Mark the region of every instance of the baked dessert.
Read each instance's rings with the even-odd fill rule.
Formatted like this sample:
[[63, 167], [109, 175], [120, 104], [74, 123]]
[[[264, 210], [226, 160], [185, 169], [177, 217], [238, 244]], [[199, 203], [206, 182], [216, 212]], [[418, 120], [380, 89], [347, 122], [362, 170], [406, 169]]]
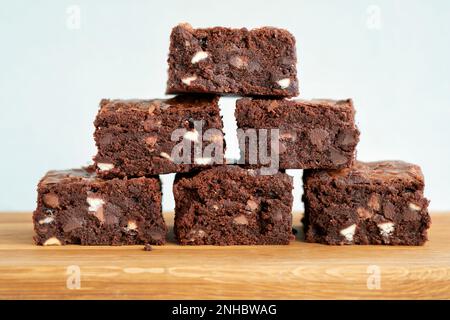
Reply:
[[307, 241], [336, 245], [345, 244], [377, 244], [400, 245], [423, 245], [427, 239], [427, 232], [431, 222], [427, 209], [429, 201], [424, 197], [424, 178], [419, 166], [400, 161], [382, 161], [366, 163], [357, 161], [353, 167], [340, 170], [305, 170], [303, 178], [305, 214], [303, 221]]
[[163, 100], [159, 99], [147, 100], [102, 100], [95, 124], [96, 129], [94, 134], [98, 152], [94, 159], [98, 175], [104, 178], [121, 177], [135, 177], [167, 173], [186, 172], [195, 168], [224, 163], [224, 150], [225, 146], [222, 130], [223, 126], [218, 104], [218, 96], [203, 96], [189, 95]]
[[170, 45], [168, 62], [169, 66], [167, 88], [167, 93], [206, 93], [244, 95], [265, 95], [290, 97], [298, 95], [298, 86], [296, 66], [297, 59], [296, 55], [295, 38], [287, 31], [282, 29], [266, 27], [250, 30], [244, 28], [236, 29], [218, 27], [203, 29], [194, 29], [188, 24], [181, 24], [173, 28], [170, 38]]
[[[244, 98], [237, 100], [235, 114], [238, 129], [238, 138], [241, 150], [241, 164], [258, 165], [267, 164], [261, 154], [271, 155], [273, 159], [278, 159], [280, 169], [337, 169], [351, 166], [354, 160], [356, 146], [359, 140], [359, 131], [355, 124], [355, 110], [351, 99], [343, 100], [301, 100]], [[274, 129], [278, 129], [278, 140], [272, 136]], [[278, 147], [274, 149], [272, 144], [278, 141]], [[277, 157], [273, 157], [272, 152], [276, 153]], [[254, 149], [249, 148], [253, 142]], [[267, 141], [267, 144], [260, 144]]]
[[175, 219], [174, 230], [176, 238], [181, 245], [253, 245], [286, 244], [293, 239], [292, 230], [292, 218], [291, 214], [293, 197], [292, 196], [293, 180], [289, 175], [279, 172], [273, 175], [263, 175], [257, 170], [245, 169], [235, 165], [219, 166], [197, 172], [176, 174], [173, 188], [175, 201]]
[[34, 228], [36, 233], [34, 238], [37, 245], [63, 245], [70, 244], [95, 245], [164, 244], [167, 231], [161, 211], [161, 183], [158, 177], [144, 178], [103, 180], [97, 177], [92, 168], [85, 168], [63, 171], [50, 171], [41, 180], [38, 185], [38, 199], [37, 208], [33, 215]]

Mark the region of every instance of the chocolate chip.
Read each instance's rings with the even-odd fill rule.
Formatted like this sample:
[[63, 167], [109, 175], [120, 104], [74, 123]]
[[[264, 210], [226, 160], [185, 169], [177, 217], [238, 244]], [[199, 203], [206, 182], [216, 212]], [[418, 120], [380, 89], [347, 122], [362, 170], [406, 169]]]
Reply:
[[258, 204], [258, 203], [251, 199], [250, 198], [247, 202], [246, 210], [251, 211], [253, 211], [257, 209], [259, 205]]
[[277, 210], [277, 212], [273, 215], [273, 219], [275, 222], [279, 222], [283, 220], [283, 216], [281, 212]]
[[330, 152], [330, 157], [333, 164], [338, 165], [342, 165], [347, 163], [348, 162], [348, 158], [339, 151], [335, 149], [331, 149]]
[[421, 212], [416, 210], [409, 205], [404, 211], [403, 221], [419, 221], [421, 218], [420, 213]]
[[123, 210], [118, 206], [109, 202], [107, 202], [104, 207], [105, 221], [104, 220], [105, 225], [115, 225], [119, 224], [119, 219], [118, 217], [123, 215]]
[[252, 73], [253, 72], [260, 72], [262, 70], [261, 66], [257, 61], [251, 60], [248, 64], [247, 70]]
[[370, 197], [367, 204], [369, 208], [374, 209], [372, 210], [379, 211], [380, 209], [380, 201], [381, 203], [380, 195], [373, 193]]
[[396, 215], [395, 214], [395, 207], [390, 201], [386, 201], [383, 205], [383, 211], [384, 217], [390, 220], [392, 220], [394, 219]]
[[[328, 139], [329, 135], [329, 134], [326, 130], [318, 128], [314, 129], [309, 132], [309, 138], [312, 144], [316, 146], [319, 151], [323, 150], [326, 144], [326, 140]], [[346, 162], [346, 158], [345, 160], [344, 164]]]
[[82, 221], [76, 217], [72, 216], [71, 215], [63, 225], [63, 231], [65, 232], [69, 232], [71, 231], [82, 227]]
[[337, 138], [338, 143], [345, 146], [352, 145], [356, 144], [357, 138], [355, 130], [345, 130], [340, 132]]
[[239, 69], [244, 68], [246, 67], [248, 63], [246, 58], [241, 56], [236, 55], [229, 58], [229, 64], [234, 67]]
[[360, 207], [358, 209], [357, 207], [357, 212], [359, 217], [362, 219], [368, 219], [372, 217], [372, 213], [368, 210], [366, 208]]
[[58, 196], [54, 193], [48, 193], [44, 195], [42, 199], [45, 205], [50, 208], [54, 208], [52, 209], [59, 207], [59, 200]]
[[100, 137], [99, 143], [101, 146], [105, 146], [111, 144], [113, 140], [113, 135], [111, 133], [107, 133]]
[[161, 124], [161, 120], [153, 119], [148, 119], [144, 121], [143, 126], [143, 127], [146, 132], [150, 132], [155, 130], [155, 129], [159, 128]]

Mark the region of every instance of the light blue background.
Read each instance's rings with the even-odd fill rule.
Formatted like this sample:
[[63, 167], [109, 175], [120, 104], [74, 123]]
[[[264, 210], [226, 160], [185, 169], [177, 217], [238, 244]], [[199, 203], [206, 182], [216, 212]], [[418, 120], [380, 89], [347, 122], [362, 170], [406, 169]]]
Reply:
[[[162, 97], [165, 90], [169, 33], [172, 27], [180, 22], [189, 22], [195, 27], [222, 25], [231, 27], [272, 25], [289, 29], [297, 38], [301, 96], [305, 98], [353, 98], [357, 109], [357, 122], [362, 133], [357, 155], [361, 160], [402, 159], [422, 165], [427, 184], [426, 191], [433, 210], [450, 210], [450, 27], [450, 1], [373, 0], [321, 1], [211, 1], [0, 1], [0, 210], [32, 210], [35, 205], [37, 182], [47, 170], [75, 167], [86, 164], [96, 152], [93, 140], [93, 123], [100, 98], [141, 98]], [[225, 99], [222, 103], [230, 156], [237, 155], [234, 133], [233, 100]], [[164, 209], [173, 209], [171, 190], [173, 175], [164, 176]], [[74, 4], [81, 10], [80, 29], [72, 29], [66, 9]], [[301, 209], [300, 171], [290, 171], [296, 178], [295, 209]]]

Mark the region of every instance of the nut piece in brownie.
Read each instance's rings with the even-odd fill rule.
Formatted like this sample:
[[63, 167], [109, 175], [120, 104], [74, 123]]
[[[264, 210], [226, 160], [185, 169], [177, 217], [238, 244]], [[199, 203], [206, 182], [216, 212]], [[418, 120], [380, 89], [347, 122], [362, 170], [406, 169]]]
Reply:
[[292, 195], [293, 181], [289, 175], [279, 172], [273, 175], [261, 175], [259, 170], [247, 169], [232, 165], [220, 166], [194, 173], [177, 174], [173, 186], [175, 202], [175, 219], [174, 230], [176, 238], [181, 245], [252, 245], [287, 244], [293, 239], [292, 230], [292, 219], [291, 212], [293, 199]]
[[[279, 168], [286, 169], [338, 169], [351, 166], [354, 160], [355, 149], [359, 139], [359, 131], [355, 124], [355, 110], [351, 99], [337, 101], [333, 100], [293, 100], [281, 99], [275, 100], [244, 98], [237, 101], [235, 113], [241, 150], [241, 163], [254, 165], [261, 164], [261, 151], [269, 154], [273, 138], [267, 132], [267, 138], [261, 136], [261, 130], [255, 130], [258, 137], [258, 143], [249, 139], [243, 139], [247, 136], [251, 138], [252, 129], [278, 129], [278, 148], [274, 152], [278, 149]], [[260, 149], [259, 144], [264, 140], [271, 140], [267, 144], [267, 151]], [[257, 155], [252, 155], [250, 143], [254, 144], [257, 148]]]
[[33, 215], [34, 228], [36, 233], [34, 238], [36, 243], [40, 245], [63, 245], [67, 244], [100, 245], [164, 244], [167, 231], [161, 210], [161, 186], [159, 178], [154, 177], [148, 178], [121, 179], [103, 180], [97, 177], [94, 171], [89, 168], [63, 171], [50, 171], [40, 181], [38, 187], [38, 201], [37, 208]]
[[186, 172], [194, 168], [224, 163], [224, 142], [222, 129], [223, 125], [218, 106], [218, 96], [192, 96], [179, 96], [166, 100], [101, 100], [100, 109], [95, 122], [95, 138], [98, 152], [94, 159], [99, 176], [104, 178], [119, 177], [135, 177], [167, 173]]
[[265, 95], [290, 97], [298, 95], [298, 86], [296, 66], [297, 59], [296, 57], [295, 38], [286, 30], [269, 27], [265, 27], [251, 30], [217, 27], [205, 29], [194, 29], [188, 24], [181, 24], [172, 29], [168, 61], [169, 67], [169, 76], [167, 84], [167, 93], [204, 93], [250, 95]]
[[431, 223], [427, 208], [429, 202], [424, 196], [424, 180], [420, 167], [400, 161], [369, 162], [356, 162], [352, 168], [337, 170], [305, 170], [303, 178], [305, 214], [303, 221], [307, 241], [336, 245], [345, 244], [378, 244], [401, 245], [423, 245], [427, 239], [427, 230]]

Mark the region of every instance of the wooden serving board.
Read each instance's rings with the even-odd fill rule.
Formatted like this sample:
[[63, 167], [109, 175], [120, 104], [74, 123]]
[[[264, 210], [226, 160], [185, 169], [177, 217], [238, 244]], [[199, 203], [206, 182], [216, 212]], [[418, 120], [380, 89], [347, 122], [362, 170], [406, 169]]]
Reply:
[[[423, 247], [355, 246], [330, 246], [305, 243], [298, 239], [287, 246], [245, 246], [223, 247], [203, 246], [193, 247], [176, 245], [171, 239], [166, 246], [153, 247], [153, 251], [144, 251], [143, 246], [113, 247], [85, 247], [79, 246], [45, 247], [35, 246], [32, 241], [33, 231], [30, 213], [0, 213], [0, 299], [237, 299], [371, 299], [375, 298], [394, 299], [419, 298], [450, 299], [450, 214], [432, 214], [433, 224], [430, 231], [430, 241]], [[301, 215], [295, 214], [294, 219], [297, 230]], [[165, 215], [168, 222], [174, 219], [170, 213]]]

